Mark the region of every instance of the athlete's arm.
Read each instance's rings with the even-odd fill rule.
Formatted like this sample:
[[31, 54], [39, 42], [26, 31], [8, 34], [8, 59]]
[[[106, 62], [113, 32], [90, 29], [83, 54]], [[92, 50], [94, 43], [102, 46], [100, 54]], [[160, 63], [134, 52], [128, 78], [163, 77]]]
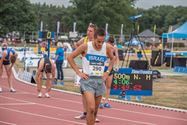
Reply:
[[77, 42], [75, 44], [75, 48], [77, 48], [84, 43], [84, 37], [82, 38]]
[[111, 50], [113, 46], [112, 46], [108, 44], [106, 44], [107, 46], [107, 56], [108, 56], [110, 60], [108, 68], [108, 71], [111, 71], [116, 59], [116, 55], [115, 57], [113, 53]]
[[83, 44], [80, 46], [74, 51], [70, 54], [69, 55], [67, 58], [68, 61], [70, 65], [76, 73], [78, 75], [82, 78], [85, 79], [89, 78], [88, 77], [87, 75], [79, 71], [79, 68], [76, 64], [74, 60], [75, 58], [81, 54], [86, 53], [87, 49], [87, 44]]
[[116, 67], [117, 69], [119, 65], [119, 61], [118, 48], [116, 47], [114, 47], [115, 52], [116, 62], [117, 67]]

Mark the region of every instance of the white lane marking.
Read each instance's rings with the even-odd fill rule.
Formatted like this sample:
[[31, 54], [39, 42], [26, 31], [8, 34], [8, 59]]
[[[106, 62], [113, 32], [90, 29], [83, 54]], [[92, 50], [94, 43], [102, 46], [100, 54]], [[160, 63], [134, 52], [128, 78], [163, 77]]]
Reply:
[[12, 105], [16, 106], [17, 104], [17, 106], [24, 105], [32, 105], [37, 103], [0, 103], [0, 106], [7, 106]]
[[65, 119], [52, 117], [44, 115], [32, 113], [18, 110], [9, 108], [1, 107], [0, 108], [1, 109], [7, 110], [11, 111], [24, 114], [34, 116], [41, 117], [54, 120], [63, 121], [75, 124], [85, 125], [85, 123], [70, 121], [72, 120], [67, 120]]
[[7, 122], [3, 121], [0, 121], [0, 123], [6, 124], [9, 125], [17, 125], [14, 123]]
[[[103, 115], [99, 115], [97, 116], [105, 117], [105, 118], [118, 120], [132, 122], [138, 124], [152, 125], [157, 125], [152, 123], [147, 122], [143, 122], [139, 121], [126, 119], [122, 118], [114, 117]], [[36, 105], [41, 105], [39, 106], [47, 107], [55, 109], [59, 109], [67, 111], [75, 112], [79, 112], [81, 111], [66, 109], [68, 108], [63, 108], [59, 107], [46, 105], [44, 104], [40, 104], [36, 103]]]
[[[154, 117], [158, 117], [163, 118], [176, 120], [187, 121], [187, 119], [181, 118], [172, 117], [164, 115], [160, 115], [148, 113], [133, 111], [129, 110], [125, 110], [116, 108], [111, 108], [111, 110], [115, 110], [124, 112], [128, 112], [138, 114], [150, 116]], [[63, 101], [68, 102], [79, 104], [83, 104], [81, 102], [70, 100], [64, 99], [53, 97], [51, 99], [59, 100]], [[68, 110], [65, 108], [61, 108], [59, 109], [69, 111], [75, 112], [79, 112], [81, 111], [73, 110]], [[30, 102], [22, 100], [17, 100], [17, 101], [21, 101], [24, 102], [22, 101], [29, 103], [33, 103], [31, 102]], [[36, 94], [30, 93], [26, 93], [29, 94], [34, 95]], [[47, 105], [44, 105], [50, 107], [50, 108], [54, 108], [55, 107], [51, 107]], [[37, 102], [37, 105], [41, 105], [43, 104], [38, 104]], [[3, 98], [7, 98], [9, 97], [5, 97]], [[11, 100], [15, 100], [14, 98]]]
[[156, 117], [164, 118], [176, 120], [187, 121], [187, 119], [179, 118], [173, 117], [162, 115], [153, 114], [141, 112], [134, 111], [130, 110], [125, 110], [116, 108], [112, 108], [110, 109], [119, 111], [132, 113], [144, 115]]
[[[157, 125], [156, 124], [145, 122], [138, 121], [134, 120], [131, 120], [122, 118], [107, 116], [101, 115], [97, 115], [99, 116], [111, 119], [119, 120], [124, 121], [133, 122], [137, 124], [153, 125]], [[81, 111], [69, 109], [67, 108], [62, 108], [60, 107], [47, 105], [43, 104], [35, 103], [35, 105], [39, 105], [39, 106], [51, 108], [61, 110], [73, 112], [80, 113]], [[7, 98], [14, 100], [14, 98], [4, 97]], [[19, 100], [21, 101], [20, 99], [16, 99]], [[22, 101], [26, 101], [24, 100], [22, 100]]]
[[27, 103], [35, 103], [33, 102], [32, 102], [24, 100], [20, 99], [22, 100], [19, 99], [8, 97], [0, 95], [1, 98], [3, 98], [16, 101]]
[[158, 125], [154, 123], [145, 122], [133, 120], [121, 118], [108, 116], [103, 115], [99, 115], [99, 116], [104, 117], [109, 119], [113, 119], [118, 120], [132, 122], [137, 124], [135, 125], [139, 124], [152, 125]]

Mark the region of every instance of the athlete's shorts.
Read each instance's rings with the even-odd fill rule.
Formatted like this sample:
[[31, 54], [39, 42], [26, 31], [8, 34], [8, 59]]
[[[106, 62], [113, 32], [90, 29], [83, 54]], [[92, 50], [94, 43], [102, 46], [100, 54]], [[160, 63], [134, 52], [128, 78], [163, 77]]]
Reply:
[[105, 87], [104, 82], [101, 77], [95, 76], [90, 76], [89, 79], [86, 80], [82, 79], [80, 81], [80, 90], [82, 94], [87, 91], [88, 91], [94, 94], [96, 98], [97, 97], [103, 95], [105, 92]]
[[10, 65], [10, 61], [9, 60], [7, 61], [3, 61], [3, 65]]
[[[3, 65], [10, 65], [10, 61], [8, 60], [4, 60], [3, 63]], [[2, 58], [1, 56], [0, 59]]]

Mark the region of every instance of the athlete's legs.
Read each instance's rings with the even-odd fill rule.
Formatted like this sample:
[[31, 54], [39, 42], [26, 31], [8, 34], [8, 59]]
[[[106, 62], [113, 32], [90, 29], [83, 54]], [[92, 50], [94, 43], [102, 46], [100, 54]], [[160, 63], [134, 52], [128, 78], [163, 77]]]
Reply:
[[42, 86], [42, 78], [43, 74], [41, 73], [37, 73], [36, 78], [37, 76], [36, 80], [37, 84], [37, 91], [40, 92], [41, 92]]
[[106, 94], [105, 103], [108, 103], [108, 99], [110, 95], [111, 86], [113, 77], [113, 75], [112, 75], [108, 76], [108, 78], [106, 80]]
[[4, 65], [7, 75], [8, 79], [8, 84], [11, 92], [12, 90], [14, 92], [16, 90], [13, 89], [12, 80], [12, 69], [10, 69], [10, 65]]
[[[46, 81], [46, 93], [50, 92], [52, 84], [51, 85], [51, 80], [50, 75], [51, 77], [51, 73], [46, 73], [47, 80]], [[47, 95], [48, 95], [48, 94], [47, 93]]]
[[96, 110], [94, 109], [96, 109], [95, 104], [96, 106], [95, 97], [92, 92], [86, 91], [85, 91], [83, 95], [86, 101], [87, 106], [86, 104], [87, 113], [86, 117], [87, 123], [87, 125], [94, 125], [95, 121]]
[[[3, 70], [3, 66], [1, 66], [0, 69], [0, 79], [2, 79]], [[0, 92], [2, 92], [2, 89], [0, 85]]]
[[99, 97], [95, 97], [95, 119], [97, 116], [97, 114], [100, 102], [101, 102], [102, 96], [97, 96]]

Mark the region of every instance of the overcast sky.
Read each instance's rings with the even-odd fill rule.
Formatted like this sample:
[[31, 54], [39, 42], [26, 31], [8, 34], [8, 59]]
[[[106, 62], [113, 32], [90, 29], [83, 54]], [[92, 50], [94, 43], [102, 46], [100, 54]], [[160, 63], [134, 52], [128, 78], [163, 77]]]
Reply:
[[[150, 8], [154, 6], [161, 5], [168, 5], [179, 6], [179, 5], [183, 6], [187, 6], [187, 0], [138, 0], [138, 2], [136, 4], [137, 7], [146, 9]], [[66, 8], [69, 4], [69, 0], [29, 0], [33, 3], [39, 3], [37, 2], [43, 3], [45, 2], [49, 4], [60, 5], [62, 5], [63, 4]]]

